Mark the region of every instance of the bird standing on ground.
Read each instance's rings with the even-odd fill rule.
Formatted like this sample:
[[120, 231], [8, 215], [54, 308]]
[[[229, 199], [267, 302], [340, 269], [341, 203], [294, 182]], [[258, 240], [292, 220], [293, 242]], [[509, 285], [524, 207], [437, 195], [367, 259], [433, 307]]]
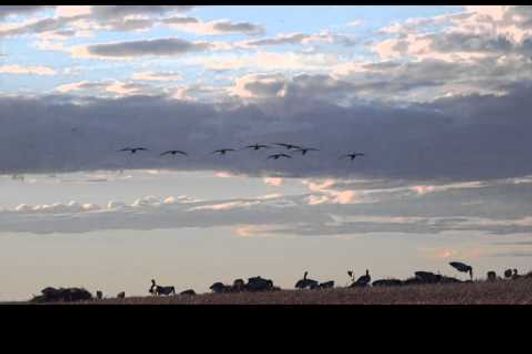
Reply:
[[186, 156], [188, 156], [189, 155], [185, 152], [180, 150], [169, 150], [160, 154], [160, 156], [163, 156], [169, 154], [176, 156], [174, 155], [179, 154]]
[[129, 147], [127, 147], [120, 150], [119, 151], [119, 152], [128, 151], [132, 153], [130, 154], [134, 154], [138, 151], [146, 151], [149, 149], [142, 147], [137, 147], [133, 148]]
[[366, 270], [366, 274], [358, 278], [355, 283], [352, 284], [352, 286], [363, 287], [367, 286], [371, 281], [371, 277], [369, 273], [369, 270]]
[[472, 266], [470, 266], [461, 262], [451, 262], [448, 264], [460, 272], [469, 273], [470, 275], [471, 281], [473, 278], [473, 271]]

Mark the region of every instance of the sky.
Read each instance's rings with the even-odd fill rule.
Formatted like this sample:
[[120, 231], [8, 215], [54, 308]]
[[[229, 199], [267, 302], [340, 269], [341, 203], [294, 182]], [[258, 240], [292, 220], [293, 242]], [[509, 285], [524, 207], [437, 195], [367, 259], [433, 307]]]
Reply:
[[[348, 268], [361, 276], [368, 268], [374, 278], [408, 277], [420, 269], [460, 277], [447, 263], [458, 260], [473, 265], [476, 277], [484, 277], [488, 270], [502, 271], [509, 267], [528, 272], [532, 251], [532, 141], [528, 133], [532, 127], [532, 10], [522, 6], [55, 6], [0, 6], [0, 280], [0, 300], [27, 299], [47, 286], [80, 286], [112, 296], [125, 289], [127, 295], [145, 295], [153, 277], [163, 284], [205, 292], [212, 283], [260, 275], [290, 289], [306, 269], [314, 279], [346, 285]], [[319, 149], [305, 153], [273, 144], [282, 142]], [[141, 146], [149, 149], [132, 154], [119, 149]], [[256, 142], [271, 146], [257, 151], [245, 147]], [[188, 156], [159, 154], [174, 149], [186, 151]], [[236, 149], [222, 156], [211, 153], [220, 148]], [[355, 152], [365, 153], [352, 161], [344, 155]], [[291, 158], [267, 158], [276, 153], [287, 153]]]

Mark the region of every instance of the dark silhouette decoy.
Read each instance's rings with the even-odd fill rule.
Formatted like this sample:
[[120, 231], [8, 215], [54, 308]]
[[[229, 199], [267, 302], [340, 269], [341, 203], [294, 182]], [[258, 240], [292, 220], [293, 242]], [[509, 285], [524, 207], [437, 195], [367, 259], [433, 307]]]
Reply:
[[261, 291], [270, 291], [274, 288], [272, 280], [263, 278], [259, 276], [255, 276], [257, 277], [248, 278], [248, 282], [249, 283], [245, 284], [245, 289], [248, 291], [254, 292]]
[[120, 150], [119, 151], [119, 152], [128, 151], [132, 153], [130, 154], [134, 154], [138, 151], [146, 151], [149, 149], [142, 147], [137, 147], [133, 148], [129, 147], [127, 147]]
[[262, 148], [267, 149], [265, 148], [270, 148], [270, 146], [262, 144], [256, 144], [252, 145], [249, 145], [244, 148], [250, 148], [254, 150], [260, 150]]
[[309, 151], [319, 151], [319, 149], [315, 148], [304, 148], [300, 147], [302, 148], [296, 148], [296, 150], [300, 151], [302, 155], [307, 155], [305, 154]]
[[353, 283], [352, 283], [350, 287], [364, 287], [368, 285], [371, 281], [371, 277], [369, 273], [369, 270], [366, 270], [366, 274], [360, 277]]
[[523, 277], [523, 276], [518, 274], [518, 270], [517, 269], [513, 269], [512, 279], [514, 280]]
[[308, 272], [309, 271], [305, 271], [303, 279], [298, 280], [295, 285], [295, 288], [302, 289], [308, 288], [313, 289], [319, 287], [319, 283], [315, 280], [309, 279], [307, 278]]
[[415, 279], [417, 279], [418, 280], [420, 284], [426, 284], [437, 283], [441, 281], [442, 277], [440, 274], [436, 274], [432, 272], [424, 271], [416, 271], [415, 274]]
[[216, 282], [210, 286], [209, 289], [213, 292], [218, 294], [221, 293], [228, 293], [232, 291], [232, 290], [231, 286], [226, 285], [221, 282]]
[[341, 158], [345, 158], [349, 157], [351, 160], [352, 161], [358, 156], [365, 156], [365, 153], [349, 153], [351, 154], [347, 154], [340, 156], [340, 160]]
[[275, 154], [268, 156], [268, 160], [269, 159], [271, 158], [276, 160], [280, 158], [280, 157], [291, 158], [292, 158], [292, 156], [285, 154], [279, 153], [281, 154]]
[[189, 155], [185, 152], [180, 150], [169, 150], [160, 154], [160, 156], [163, 156], [169, 154], [176, 156], [174, 155], [179, 154], [186, 156], [188, 156]]
[[487, 280], [490, 281], [495, 281], [497, 280], [497, 276], [495, 271], [488, 271], [487, 274]]
[[399, 286], [403, 285], [403, 282], [401, 280], [397, 279], [381, 279], [373, 281], [372, 286], [378, 287], [381, 286]]
[[331, 281], [323, 282], [318, 285], [318, 288], [321, 289], [334, 288], [334, 285], [335, 283], [332, 279]]
[[232, 286], [232, 291], [235, 292], [241, 292], [245, 290], [246, 290], [246, 285], [243, 279], [235, 279]]
[[175, 290], [174, 286], [160, 286], [156, 284], [155, 280], [151, 279], [152, 284], [149, 290], [150, 293], [154, 295], [160, 296], [161, 295], [168, 295], [172, 294], [175, 295]]
[[353, 271], [352, 270], [348, 270], [347, 273], [348, 277], [349, 276], [351, 283], [354, 283], [355, 281], [355, 275]]
[[117, 295], [117, 298], [125, 298], [125, 293], [123, 290], [121, 293], [120, 291]]
[[469, 273], [471, 280], [473, 279], [473, 270], [472, 266], [470, 266], [461, 262], [451, 262], [448, 264], [460, 272]]
[[275, 145], [282, 146], [288, 149], [288, 150], [293, 149], [298, 149], [302, 147], [297, 145], [292, 144], [280, 143], [274, 143]]
[[504, 272], [504, 277], [507, 278], [511, 278], [512, 274], [512, 269], [506, 269]]
[[212, 154], [217, 154], [224, 155], [228, 152], [232, 152], [236, 150], [235, 149], [229, 148], [225, 148], [223, 149], [219, 149], [212, 152]]
[[183, 295], [192, 296], [196, 295], [196, 292], [192, 289], [189, 289], [185, 290], [181, 292], [180, 291], [180, 295]]

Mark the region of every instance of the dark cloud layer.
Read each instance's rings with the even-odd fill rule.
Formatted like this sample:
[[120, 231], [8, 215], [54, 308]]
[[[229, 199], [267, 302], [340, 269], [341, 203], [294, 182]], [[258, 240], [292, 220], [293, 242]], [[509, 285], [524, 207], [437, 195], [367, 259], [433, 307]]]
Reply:
[[88, 52], [94, 55], [106, 57], [127, 57], [153, 55], [178, 55], [190, 52], [201, 51], [209, 49], [211, 45], [205, 42], [192, 42], [175, 38], [166, 38], [168, 39], [147, 40], [102, 44], [91, 45], [87, 47]]
[[[516, 87], [504, 96], [467, 96], [438, 100], [433, 103], [397, 107], [380, 103], [353, 102], [347, 107], [327, 103], [307, 94], [312, 92], [312, 80], [306, 79], [293, 87], [288, 86], [285, 97], [270, 98], [257, 103], [232, 108], [156, 97], [134, 96], [115, 100], [91, 99], [81, 105], [71, 104], [69, 98], [62, 96], [35, 98], [1, 98], [0, 103], [0, 156], [2, 173], [131, 168], [155, 168], [160, 167], [192, 170], [221, 169], [254, 174], [277, 173], [295, 176], [338, 176], [355, 175], [386, 178], [470, 180], [519, 176], [532, 174], [532, 141], [528, 133], [532, 128], [530, 117], [532, 88], [527, 85]], [[284, 141], [320, 148], [320, 152], [287, 160], [268, 160], [266, 152], [241, 151], [224, 157], [212, 156], [210, 152], [221, 147], [237, 147], [256, 142], [272, 143]], [[159, 152], [173, 147], [190, 151], [191, 157], [186, 160], [160, 158]], [[133, 156], [117, 153], [118, 149], [132, 145], [145, 145], [152, 151]], [[351, 163], [337, 157], [353, 150], [364, 151], [368, 155]], [[125, 53], [118, 49], [109, 53]]]
[[41, 11], [49, 7], [50, 6], [38, 6], [22, 5], [24, 6], [16, 5], [12, 5], [10, 6], [6, 5], [2, 5], [0, 8], [0, 21], [4, 19], [9, 16], [16, 15], [28, 15], [36, 12]]

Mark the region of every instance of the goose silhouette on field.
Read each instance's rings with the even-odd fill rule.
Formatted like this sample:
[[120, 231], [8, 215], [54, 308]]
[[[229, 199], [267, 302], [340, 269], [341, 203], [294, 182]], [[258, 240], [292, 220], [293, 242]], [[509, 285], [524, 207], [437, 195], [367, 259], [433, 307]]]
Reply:
[[366, 270], [366, 274], [360, 277], [352, 284], [351, 283], [351, 287], [364, 287], [368, 285], [371, 281], [371, 277], [369, 273], [369, 270]]
[[235, 149], [229, 148], [225, 148], [223, 149], [219, 149], [212, 152], [212, 154], [215, 154], [224, 155], [228, 152], [232, 152], [236, 150]]
[[302, 155], [307, 155], [305, 154], [309, 151], [319, 151], [319, 149], [315, 148], [296, 148], [296, 150], [300, 151]]
[[295, 285], [295, 287], [299, 289], [303, 289], [307, 288], [314, 289], [318, 287], [319, 285], [319, 283], [315, 280], [309, 279], [307, 278], [308, 272], [307, 270], [306, 272], [305, 270], [303, 279], [298, 280]]
[[175, 290], [174, 286], [161, 286], [157, 285], [154, 279], [151, 280], [152, 284], [149, 290], [151, 294], [160, 296], [161, 295], [168, 295], [172, 294], [175, 295]]
[[349, 276], [351, 283], [354, 283], [355, 281], [355, 275], [353, 271], [352, 270], [348, 270], [347, 273], [348, 277]]
[[189, 155], [185, 152], [180, 150], [169, 150], [160, 154], [160, 156], [163, 156], [169, 154], [176, 156], [174, 155], [179, 154], [186, 156], [188, 156]]
[[351, 160], [352, 161], [358, 156], [365, 156], [365, 153], [349, 153], [351, 154], [347, 154], [340, 156], [340, 160], [341, 158], [345, 158], [349, 157]]
[[280, 153], [279, 154], [275, 154], [268, 156], [268, 160], [269, 159], [271, 158], [276, 160], [280, 158], [281, 157], [288, 158], [292, 158], [292, 156], [286, 154]]
[[262, 148], [267, 149], [265, 148], [270, 148], [270, 146], [262, 144], [256, 144], [252, 145], [249, 145], [244, 148], [250, 148], [254, 150], [260, 150]]
[[473, 279], [473, 270], [472, 266], [470, 266], [464, 263], [460, 262], [451, 262], [448, 264], [460, 272], [469, 273], [471, 280]]
[[504, 277], [506, 278], [510, 278], [512, 275], [512, 269], [506, 269], [504, 272]]
[[129, 147], [127, 147], [120, 150], [118, 151], [121, 152], [128, 151], [132, 153], [130, 154], [134, 154], [138, 151], [146, 151], [149, 149], [142, 147], [137, 147], [133, 148]]

